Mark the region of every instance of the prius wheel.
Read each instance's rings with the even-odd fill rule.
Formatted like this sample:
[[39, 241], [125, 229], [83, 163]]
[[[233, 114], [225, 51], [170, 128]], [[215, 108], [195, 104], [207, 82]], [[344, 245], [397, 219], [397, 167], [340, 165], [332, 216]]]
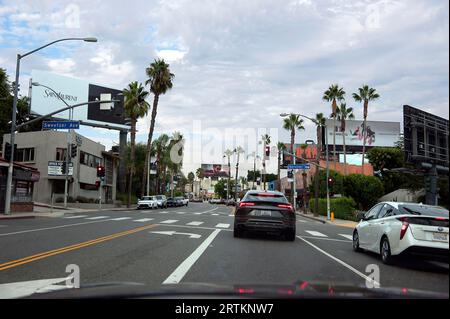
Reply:
[[382, 242], [381, 240], [380, 251], [381, 258], [384, 264], [391, 264], [393, 258], [391, 254], [390, 245], [387, 237], [383, 237]]
[[359, 235], [357, 231], [354, 231], [353, 236], [353, 250], [356, 252], [360, 252], [361, 250], [360, 246], [359, 245]]

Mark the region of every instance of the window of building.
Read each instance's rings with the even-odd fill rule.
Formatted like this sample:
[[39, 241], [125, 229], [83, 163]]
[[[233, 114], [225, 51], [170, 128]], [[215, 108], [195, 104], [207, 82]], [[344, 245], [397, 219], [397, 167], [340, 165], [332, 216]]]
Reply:
[[101, 158], [85, 152], [81, 151], [80, 152], [80, 164], [95, 168], [99, 165], [101, 165], [102, 162]]
[[66, 156], [67, 150], [66, 148], [56, 148], [56, 161], [64, 161], [66, 160]]
[[33, 162], [35, 159], [35, 153], [34, 148], [23, 148], [21, 149], [17, 149], [15, 153], [14, 158], [17, 162]]

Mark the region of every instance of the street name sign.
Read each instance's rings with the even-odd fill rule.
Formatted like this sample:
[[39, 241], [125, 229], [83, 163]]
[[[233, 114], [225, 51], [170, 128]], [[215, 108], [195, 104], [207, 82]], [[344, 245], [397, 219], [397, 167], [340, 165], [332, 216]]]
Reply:
[[310, 169], [310, 164], [289, 164], [288, 167], [288, 169], [297, 169], [306, 170]]
[[80, 123], [79, 121], [43, 121], [42, 125], [42, 129], [79, 129]]

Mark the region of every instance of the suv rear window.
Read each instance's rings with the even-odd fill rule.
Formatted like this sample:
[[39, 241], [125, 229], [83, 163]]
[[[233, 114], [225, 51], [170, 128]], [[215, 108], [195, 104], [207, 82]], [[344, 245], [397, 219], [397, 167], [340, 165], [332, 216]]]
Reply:
[[400, 214], [408, 214], [420, 216], [420, 215], [431, 216], [440, 217], [444, 217], [448, 218], [449, 216], [449, 211], [446, 209], [438, 206], [422, 205], [399, 205], [399, 208]]
[[273, 202], [284, 203], [288, 203], [287, 199], [284, 195], [280, 194], [266, 193], [249, 193], [244, 196], [243, 201], [256, 201]]

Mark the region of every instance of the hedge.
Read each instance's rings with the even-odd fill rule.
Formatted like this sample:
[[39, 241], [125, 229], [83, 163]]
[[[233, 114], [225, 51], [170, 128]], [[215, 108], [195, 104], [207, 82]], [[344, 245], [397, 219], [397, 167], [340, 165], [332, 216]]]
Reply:
[[[334, 217], [338, 219], [351, 220], [356, 221], [356, 209], [357, 205], [355, 201], [351, 198], [347, 197], [336, 198], [330, 199], [330, 212], [334, 212]], [[327, 216], [327, 203], [326, 199], [321, 198], [319, 201], [319, 215]], [[314, 208], [314, 198], [309, 200], [309, 207]]]

